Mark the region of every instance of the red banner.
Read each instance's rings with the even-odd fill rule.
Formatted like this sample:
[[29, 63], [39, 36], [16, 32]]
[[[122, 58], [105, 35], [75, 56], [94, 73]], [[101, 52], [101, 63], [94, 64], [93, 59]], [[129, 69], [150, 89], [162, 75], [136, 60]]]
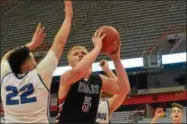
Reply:
[[175, 101], [187, 100], [187, 96], [186, 94], [187, 92], [185, 91], [177, 91], [177, 92], [161, 93], [152, 94], [148, 94], [144, 95], [146, 94], [140, 95], [134, 95], [126, 99], [123, 104], [126, 105], [140, 104], [151, 103], [158, 103], [162, 102]]
[[[187, 92], [185, 91], [178, 91], [176, 92], [161, 93], [149, 94], [144, 95], [146, 94], [138, 95], [132, 95], [130, 98], [129, 96], [126, 100], [125, 99], [123, 104], [126, 105], [140, 104], [153, 103], [169, 102], [170, 101], [178, 101], [187, 100], [187, 96], [186, 94]], [[51, 107], [51, 111], [56, 111], [57, 109], [58, 108], [54, 105], [52, 106]]]

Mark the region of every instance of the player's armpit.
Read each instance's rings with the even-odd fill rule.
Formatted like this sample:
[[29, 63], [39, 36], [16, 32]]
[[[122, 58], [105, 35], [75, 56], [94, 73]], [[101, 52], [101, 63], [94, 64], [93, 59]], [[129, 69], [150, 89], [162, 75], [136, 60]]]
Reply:
[[100, 75], [100, 76], [102, 80], [102, 90], [107, 93], [112, 94], [119, 94], [120, 93], [120, 89], [119, 85], [118, 80], [115, 80], [111, 78], [105, 77], [107, 76]]

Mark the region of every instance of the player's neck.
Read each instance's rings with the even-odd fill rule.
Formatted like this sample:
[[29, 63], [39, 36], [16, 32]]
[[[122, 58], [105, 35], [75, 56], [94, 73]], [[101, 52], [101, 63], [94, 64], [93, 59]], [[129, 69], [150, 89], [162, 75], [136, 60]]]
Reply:
[[19, 68], [21, 68], [20, 73], [20, 74], [24, 74], [30, 71], [30, 69], [29, 64], [24, 64]]
[[88, 79], [92, 72], [90, 71], [88, 71], [83, 78], [85, 79], [83, 80], [88, 80]]
[[24, 74], [30, 71], [30, 69], [26, 68], [25, 69], [21, 69], [21, 70], [20, 74]]

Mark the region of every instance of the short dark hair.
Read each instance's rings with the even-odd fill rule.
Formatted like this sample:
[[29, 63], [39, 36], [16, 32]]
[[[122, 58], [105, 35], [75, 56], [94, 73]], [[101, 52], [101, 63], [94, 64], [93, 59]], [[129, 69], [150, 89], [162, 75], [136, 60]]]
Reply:
[[29, 49], [25, 46], [21, 46], [23, 47], [19, 47], [13, 50], [8, 59], [8, 61], [12, 70], [13, 73], [18, 74], [21, 72], [21, 66], [30, 55], [29, 53], [30, 53]]
[[176, 107], [182, 110], [183, 112], [183, 106], [177, 103], [172, 103], [171, 106], [172, 104], [172, 108]]

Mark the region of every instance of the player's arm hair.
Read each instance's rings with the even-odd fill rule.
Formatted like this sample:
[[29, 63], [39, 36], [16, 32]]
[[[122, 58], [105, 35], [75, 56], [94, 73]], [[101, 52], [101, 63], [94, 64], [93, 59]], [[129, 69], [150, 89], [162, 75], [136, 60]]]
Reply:
[[93, 62], [95, 61], [97, 56], [98, 56], [100, 52], [100, 48], [95, 47], [94, 49], [85, 56], [84, 56], [82, 60], [78, 62], [76, 66], [70, 70], [63, 74], [65, 84], [66, 83], [71, 84], [75, 83], [79, 80], [88, 72], [91, 67]]
[[119, 94], [117, 94], [113, 95], [113, 97], [109, 99], [109, 104], [111, 113], [115, 111], [123, 102], [127, 95], [128, 94], [130, 93], [130, 89], [131, 90], [129, 81], [127, 73], [122, 64], [120, 59], [116, 59], [118, 60], [114, 61], [114, 63], [116, 70], [117, 76], [119, 81], [118, 82], [119, 88], [120, 86], [120, 90]]
[[64, 49], [64, 47], [68, 39], [70, 33], [72, 21], [72, 16], [67, 13], [65, 13], [65, 17], [64, 21], [56, 35], [54, 39], [54, 41], [52, 47], [49, 49], [52, 50], [54, 52], [58, 60], [60, 60], [61, 55]]

